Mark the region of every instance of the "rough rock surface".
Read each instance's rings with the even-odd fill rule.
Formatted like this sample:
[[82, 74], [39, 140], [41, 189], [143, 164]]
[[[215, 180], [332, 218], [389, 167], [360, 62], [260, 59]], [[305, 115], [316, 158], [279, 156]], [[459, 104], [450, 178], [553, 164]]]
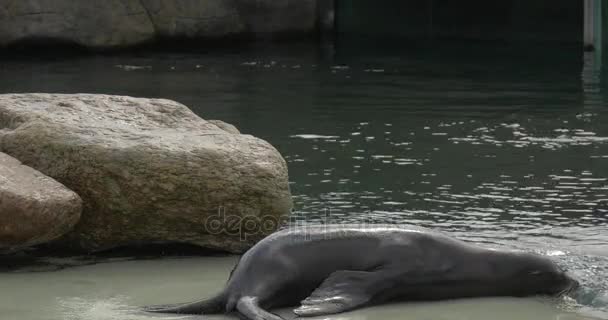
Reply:
[[158, 37], [170, 38], [174, 37], [185, 38], [201, 37], [214, 38], [242, 33], [246, 31], [245, 26], [235, 5], [235, 1], [217, 0], [208, 0], [204, 1], [192, 0], [142, 0], [142, 2], [148, 10], [151, 19], [156, 29]]
[[204, 0], [17, 0], [0, 0], [0, 45], [8, 45], [24, 41], [39, 43], [43, 41], [74, 43], [87, 47], [102, 48], [127, 47], [158, 39], [211, 38], [220, 38], [240, 35], [271, 36], [275, 34], [312, 33], [316, 29], [317, 11], [317, 0]]
[[240, 134], [240, 131], [233, 125], [220, 120], [207, 120], [211, 123], [215, 125], [221, 129], [229, 133], [236, 134]]
[[310, 32], [316, 28], [317, 18], [317, 2], [322, 0], [315, 1], [311, 0], [258, 0], [254, 1], [248, 0], [235, 0], [247, 27], [249, 32], [253, 34], [280, 34]]
[[23, 41], [55, 41], [78, 44], [87, 47], [99, 48], [129, 46], [152, 40], [155, 36], [155, 29], [149, 18], [146, 10], [138, 0], [0, 0], [0, 45]]
[[72, 229], [79, 219], [82, 209], [81, 200], [79, 196], [56, 181], [29, 167], [23, 165], [18, 160], [0, 152], [0, 250], [14, 250], [34, 245], [48, 242], [63, 235]]
[[[133, 244], [168, 242], [191, 243], [209, 248], [238, 252], [243, 250], [278, 226], [274, 223], [289, 214], [292, 204], [285, 161], [270, 144], [252, 136], [228, 132], [200, 118], [183, 105], [170, 100], [84, 94], [73, 95], [51, 94], [0, 94], [0, 150], [18, 158], [24, 163], [59, 181], [79, 194], [83, 200], [83, 214], [75, 229], [62, 238], [60, 243], [92, 251]], [[255, 232], [240, 230], [244, 225]]]

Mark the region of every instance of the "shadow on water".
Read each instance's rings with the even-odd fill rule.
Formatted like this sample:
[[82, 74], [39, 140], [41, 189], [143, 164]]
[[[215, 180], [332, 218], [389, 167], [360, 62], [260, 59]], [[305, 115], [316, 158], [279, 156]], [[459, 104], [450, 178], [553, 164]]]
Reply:
[[45, 272], [61, 270], [67, 268], [106, 263], [137, 260], [151, 260], [165, 258], [211, 257], [218, 257], [229, 256], [228, 253], [187, 244], [171, 243], [173, 244], [156, 244], [136, 245], [120, 247], [93, 253], [86, 254], [76, 251], [62, 250], [51, 247], [40, 246], [32, 249], [11, 253], [0, 254], [0, 272]]

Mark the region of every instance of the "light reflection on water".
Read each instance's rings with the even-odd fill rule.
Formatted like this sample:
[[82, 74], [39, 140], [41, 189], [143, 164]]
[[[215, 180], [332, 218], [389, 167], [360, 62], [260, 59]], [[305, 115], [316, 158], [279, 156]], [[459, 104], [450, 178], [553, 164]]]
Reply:
[[608, 259], [608, 116], [606, 109], [606, 89], [592, 55], [579, 53], [579, 48], [492, 48], [480, 46], [463, 47], [411, 48], [402, 51], [356, 54], [341, 49], [333, 59], [319, 57], [315, 49], [294, 46], [250, 51], [197, 54], [158, 54], [27, 61], [17, 60], [0, 62], [0, 91], [94, 92], [172, 98], [189, 106], [204, 118], [226, 120], [244, 131], [268, 140], [281, 151], [288, 163], [296, 216], [312, 223], [330, 219], [335, 222], [407, 223], [445, 230], [467, 240], [489, 245], [501, 245], [546, 253], [558, 251], [566, 253], [555, 257], [583, 280], [585, 290], [578, 299], [585, 305], [601, 308], [606, 306]]

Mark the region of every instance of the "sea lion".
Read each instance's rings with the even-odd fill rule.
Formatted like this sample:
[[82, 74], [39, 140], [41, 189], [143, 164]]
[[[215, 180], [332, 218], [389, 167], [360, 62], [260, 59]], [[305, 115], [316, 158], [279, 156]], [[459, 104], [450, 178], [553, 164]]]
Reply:
[[473, 297], [498, 296], [561, 295], [575, 288], [579, 285], [548, 258], [530, 253], [486, 249], [425, 229], [391, 225], [352, 226], [348, 225], [321, 225], [290, 228], [273, 233], [258, 243], [244, 254], [233, 271], [223, 291], [210, 299], [184, 304], [144, 307], [149, 312], [193, 314], [227, 313], [236, 311], [248, 319], [263, 320], [281, 320], [282, 318], [266, 310], [273, 308], [298, 306], [293, 313], [302, 317], [334, 314], [370, 305], [392, 301], [433, 300]]

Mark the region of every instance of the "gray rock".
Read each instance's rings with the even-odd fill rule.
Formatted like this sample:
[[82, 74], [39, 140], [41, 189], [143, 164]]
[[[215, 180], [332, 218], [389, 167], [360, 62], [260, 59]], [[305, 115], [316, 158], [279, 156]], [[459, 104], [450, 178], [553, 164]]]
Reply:
[[73, 95], [51, 94], [9, 94], [0, 96], [0, 150], [20, 159], [24, 163], [59, 181], [82, 196], [84, 207], [82, 217], [72, 232], [63, 237], [60, 244], [92, 251], [132, 244], [167, 242], [189, 243], [209, 248], [240, 252], [278, 227], [276, 223], [288, 214], [292, 206], [286, 163], [279, 153], [267, 142], [249, 135], [235, 134], [222, 130], [216, 125], [200, 118], [183, 105], [170, 100], [87, 94]]
[[316, 29], [317, 17], [317, 1], [307, 0], [283, 0], [279, 1], [273, 0], [235, 0], [247, 27], [250, 33], [265, 35], [297, 33], [308, 33]]
[[241, 0], [226, 1], [222, 0], [209, 0], [205, 1], [193, 0], [142, 0], [143, 5], [147, 8], [159, 36], [170, 38], [192, 38], [196, 37], [217, 38], [233, 35], [246, 34], [255, 34], [265, 36], [276, 34], [298, 33], [311, 32], [315, 30], [317, 17], [316, 8], [316, 0], [267, 0], [263, 1]]
[[158, 36], [166, 38], [194, 38], [198, 37], [211, 38], [217, 38], [242, 33], [246, 31], [245, 26], [237, 9], [233, 1], [217, 0], [208, 0], [204, 1], [194, 0], [142, 0], [143, 5], [146, 7], [155, 26]]
[[78, 44], [86, 47], [101, 48], [127, 47], [158, 39], [211, 38], [222, 38], [237, 35], [256, 35], [261, 37], [315, 32], [316, 28], [317, 14], [317, 0], [255, 0], [127, 0], [0, 0], [0, 45], [8, 45], [23, 41], [37, 42], [51, 40]]
[[0, 250], [15, 250], [48, 242], [61, 236], [70, 231], [80, 218], [82, 207], [81, 200], [79, 196], [58, 182], [29, 167], [23, 165], [18, 160], [0, 152]]
[[155, 30], [146, 10], [139, 0], [89, 0], [85, 1], [73, 0], [0, 0], [0, 46], [26, 40], [37, 41], [41, 39], [75, 43], [83, 46], [99, 48], [130, 46], [153, 40], [155, 36]]

